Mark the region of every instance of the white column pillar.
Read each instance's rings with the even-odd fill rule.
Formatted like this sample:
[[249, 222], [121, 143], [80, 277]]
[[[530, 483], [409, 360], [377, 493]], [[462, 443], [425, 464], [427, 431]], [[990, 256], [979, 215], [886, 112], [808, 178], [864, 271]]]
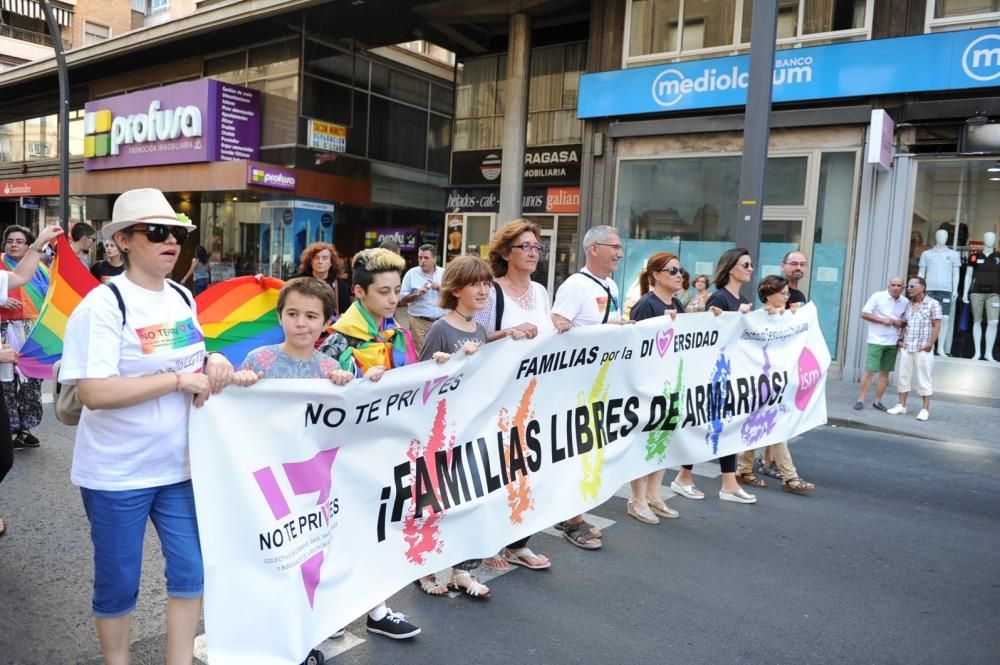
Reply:
[[504, 104], [503, 158], [502, 163], [498, 226], [522, 215], [523, 179], [526, 139], [529, 84], [530, 76], [531, 20], [527, 14], [515, 14], [510, 17]]

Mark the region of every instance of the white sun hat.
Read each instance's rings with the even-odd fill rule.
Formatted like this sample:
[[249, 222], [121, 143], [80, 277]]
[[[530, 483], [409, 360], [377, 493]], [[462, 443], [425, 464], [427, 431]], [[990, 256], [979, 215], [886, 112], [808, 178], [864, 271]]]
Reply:
[[161, 191], [153, 188], [140, 188], [126, 191], [119, 196], [114, 205], [111, 222], [102, 227], [102, 233], [105, 238], [111, 238], [114, 233], [139, 223], [144, 223], [183, 227], [190, 231], [196, 229], [194, 225], [181, 220], [171, 206]]

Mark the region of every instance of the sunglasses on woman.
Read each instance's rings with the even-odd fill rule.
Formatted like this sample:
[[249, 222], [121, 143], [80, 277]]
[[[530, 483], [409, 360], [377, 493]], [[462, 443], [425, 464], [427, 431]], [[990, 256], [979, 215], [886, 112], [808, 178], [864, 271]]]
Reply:
[[132, 231], [144, 233], [149, 241], [153, 243], [161, 243], [166, 241], [168, 235], [173, 235], [178, 244], [183, 244], [188, 236], [188, 230], [184, 227], [173, 225], [155, 224], [149, 223], [144, 227], [132, 227]]
[[665, 272], [672, 276], [676, 276], [682, 272], [682, 268], [672, 266], [670, 267], [665, 267], [658, 272]]

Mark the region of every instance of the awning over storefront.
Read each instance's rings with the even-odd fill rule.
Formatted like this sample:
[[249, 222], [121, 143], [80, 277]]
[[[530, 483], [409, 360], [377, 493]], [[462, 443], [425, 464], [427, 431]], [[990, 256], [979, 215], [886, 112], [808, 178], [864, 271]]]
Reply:
[[[40, 20], [45, 21], [45, 15], [38, 1], [36, 0], [0, 0], [0, 5], [2, 9], [20, 15]], [[72, 27], [72, 22], [73, 14], [71, 10], [51, 4], [52, 11], [59, 25], [66, 27]]]

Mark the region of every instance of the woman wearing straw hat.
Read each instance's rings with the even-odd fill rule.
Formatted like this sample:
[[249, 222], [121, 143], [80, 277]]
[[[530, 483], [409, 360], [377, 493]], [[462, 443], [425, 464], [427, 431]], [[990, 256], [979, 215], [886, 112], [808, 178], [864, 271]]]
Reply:
[[207, 354], [190, 291], [165, 278], [171, 274], [192, 225], [180, 220], [161, 192], [152, 188], [123, 192], [114, 205], [112, 219], [103, 232], [115, 242], [125, 260], [126, 272], [90, 292], [73, 312], [67, 324], [59, 381], [76, 385], [84, 406], [76, 434], [71, 479], [80, 488], [94, 546], [95, 576], [92, 606], [105, 663], [128, 662], [129, 618], [138, 597], [143, 542], [147, 518], [157, 530], [165, 560], [166, 590], [167, 662], [172, 665], [192, 662], [203, 588], [203, 570], [189, 465], [187, 421], [191, 404], [199, 406], [231, 380], [233, 367], [221, 354]]
[[[15, 269], [11, 271], [0, 270], [0, 301], [6, 301], [8, 290], [20, 288], [32, 280], [42, 255], [42, 251], [49, 241], [63, 232], [58, 226], [49, 226], [41, 233], [36, 241], [30, 244], [24, 256], [19, 261]], [[0, 390], [0, 483], [13, 466], [13, 445], [5, 400]], [[0, 538], [7, 533], [7, 523], [0, 517]], [[9, 362], [16, 362], [16, 353], [10, 352]]]

